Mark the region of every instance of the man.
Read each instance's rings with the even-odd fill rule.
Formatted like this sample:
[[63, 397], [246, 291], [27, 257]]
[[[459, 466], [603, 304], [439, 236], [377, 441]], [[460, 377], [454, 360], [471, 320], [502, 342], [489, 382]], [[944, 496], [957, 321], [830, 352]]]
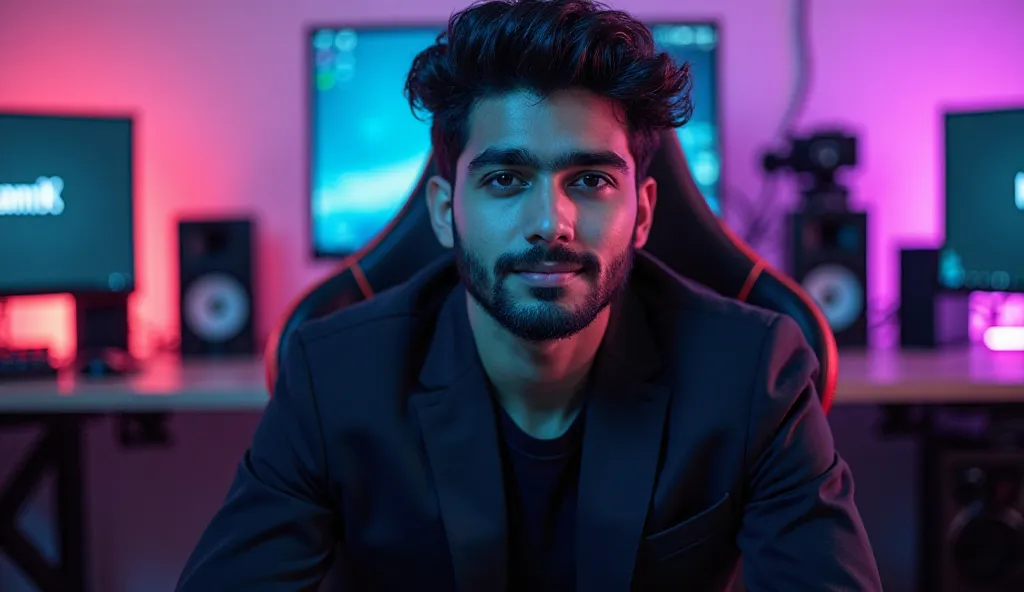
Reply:
[[817, 365], [793, 320], [716, 296], [672, 274], [640, 250], [647, 238], [656, 204], [656, 185], [645, 174], [660, 131], [683, 124], [690, 114], [688, 70], [655, 51], [649, 30], [627, 15], [581, 0], [515, 0], [482, 3], [454, 16], [445, 35], [415, 59], [405, 89], [413, 106], [433, 113], [432, 138], [440, 174], [429, 181], [427, 200], [436, 237], [455, 254], [375, 299], [305, 326], [290, 340], [277, 388], [224, 504], [188, 561], [178, 591], [315, 590], [333, 564], [343, 590], [531, 591], [724, 590], [742, 557], [744, 583], [751, 592], [812, 590], [875, 591], [881, 589], [871, 550], [854, 503], [850, 470], [834, 451], [832, 437], [812, 385]]

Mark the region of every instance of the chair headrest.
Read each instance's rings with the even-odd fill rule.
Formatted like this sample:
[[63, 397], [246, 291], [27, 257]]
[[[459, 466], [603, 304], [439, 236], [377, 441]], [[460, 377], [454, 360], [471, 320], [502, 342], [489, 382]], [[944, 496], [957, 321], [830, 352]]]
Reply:
[[708, 205], [694, 179], [677, 135], [673, 129], [662, 134], [660, 146], [653, 157], [648, 174], [656, 181], [658, 195], [652, 229], [645, 249], [679, 274], [704, 285], [728, 297], [738, 297], [754, 264], [747, 255], [738, 251], [731, 236]]

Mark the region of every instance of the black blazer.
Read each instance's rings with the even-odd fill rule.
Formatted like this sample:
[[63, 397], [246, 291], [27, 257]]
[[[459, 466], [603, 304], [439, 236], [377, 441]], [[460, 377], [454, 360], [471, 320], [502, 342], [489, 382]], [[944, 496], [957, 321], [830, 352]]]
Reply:
[[[741, 557], [748, 591], [881, 591], [875, 561], [854, 503], [851, 471], [834, 449], [832, 435], [812, 385], [817, 362], [792, 319], [722, 298], [680, 278], [651, 257], [640, 252], [627, 293], [615, 311], [595, 366], [596, 387], [588, 403], [577, 509], [577, 579], [580, 592], [659, 590], [719, 591], [728, 587]], [[315, 590], [334, 564], [341, 590], [498, 592], [506, 583], [507, 525], [495, 413], [469, 327], [464, 291], [447, 257], [397, 288], [300, 329], [288, 343], [278, 384], [226, 498], [185, 567], [178, 592]]]

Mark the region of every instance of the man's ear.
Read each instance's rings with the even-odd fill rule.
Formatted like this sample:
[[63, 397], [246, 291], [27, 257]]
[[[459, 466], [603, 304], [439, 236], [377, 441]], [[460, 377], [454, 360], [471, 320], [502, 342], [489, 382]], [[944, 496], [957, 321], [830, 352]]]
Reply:
[[646, 244], [653, 223], [653, 219], [657, 198], [657, 186], [656, 182], [653, 178], [648, 177], [638, 186], [637, 193], [637, 210], [634, 246], [637, 250], [641, 248]]
[[446, 248], [454, 247], [453, 214], [452, 200], [453, 195], [451, 182], [435, 174], [427, 181], [426, 194], [427, 204], [431, 225], [436, 237], [441, 245]]

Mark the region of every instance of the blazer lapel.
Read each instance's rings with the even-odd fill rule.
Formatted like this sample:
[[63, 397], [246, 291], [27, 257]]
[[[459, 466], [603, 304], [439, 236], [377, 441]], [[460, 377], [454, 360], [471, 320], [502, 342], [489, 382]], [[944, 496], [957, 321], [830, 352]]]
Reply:
[[507, 564], [507, 516], [496, 419], [485, 374], [479, 362], [466, 315], [466, 293], [459, 287], [444, 304], [420, 378], [423, 389], [411, 398], [411, 406], [419, 419], [452, 557], [457, 586], [460, 592], [495, 592], [505, 589]]
[[669, 388], [650, 380], [661, 364], [640, 301], [628, 293], [613, 318], [594, 367], [593, 388], [587, 406], [577, 510], [576, 538], [577, 560], [577, 589], [581, 592], [605, 592], [628, 591], [652, 495], [661, 452], [661, 446], [669, 396]]

